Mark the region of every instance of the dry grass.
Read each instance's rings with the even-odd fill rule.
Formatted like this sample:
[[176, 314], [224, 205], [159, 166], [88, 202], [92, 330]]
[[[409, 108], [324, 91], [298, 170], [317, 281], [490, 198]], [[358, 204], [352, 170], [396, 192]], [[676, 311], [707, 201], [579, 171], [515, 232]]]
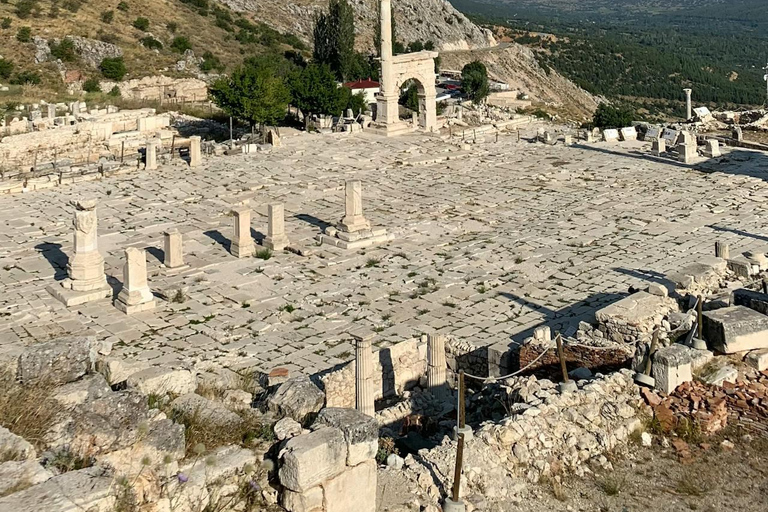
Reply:
[[706, 493], [701, 481], [700, 475], [688, 471], [679, 479], [675, 487], [675, 489], [679, 494], [698, 497]]
[[199, 458], [219, 447], [235, 444], [248, 448], [256, 446], [261, 442], [271, 442], [275, 439], [271, 425], [262, 422], [252, 414], [246, 414], [242, 416], [242, 421], [239, 425], [228, 428], [224, 428], [205, 420], [197, 411], [192, 414], [177, 414], [173, 416], [174, 421], [185, 425], [186, 454], [187, 458]]
[[597, 484], [602, 492], [609, 496], [616, 496], [620, 494], [626, 485], [626, 476], [610, 475], [598, 480]]
[[51, 397], [53, 386], [44, 384], [37, 384], [33, 386], [23, 386], [17, 383], [11, 376], [5, 374], [0, 376], [0, 425], [25, 439], [32, 444], [39, 450], [44, 449], [44, 436], [53, 425], [62, 411], [61, 405]]

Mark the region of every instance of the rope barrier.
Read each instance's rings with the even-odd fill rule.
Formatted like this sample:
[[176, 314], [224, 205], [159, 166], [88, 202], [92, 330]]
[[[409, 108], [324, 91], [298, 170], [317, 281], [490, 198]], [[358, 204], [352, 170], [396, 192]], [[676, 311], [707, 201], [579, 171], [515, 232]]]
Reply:
[[465, 376], [477, 380], [481, 381], [484, 383], [486, 382], [502, 380], [516, 376], [522, 373], [539, 361], [541, 359], [553, 348], [549, 347], [544, 350], [539, 356], [530, 363], [523, 368], [511, 374], [503, 376], [497, 377], [480, 377], [469, 374], [465, 372]]

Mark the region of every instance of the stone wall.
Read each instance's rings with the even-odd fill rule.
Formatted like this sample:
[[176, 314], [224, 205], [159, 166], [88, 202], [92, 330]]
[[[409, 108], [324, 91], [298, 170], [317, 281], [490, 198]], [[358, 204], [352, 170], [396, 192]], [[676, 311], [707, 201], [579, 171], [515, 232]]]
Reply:
[[163, 76], [154, 76], [120, 82], [102, 81], [100, 85], [103, 91], [109, 91], [116, 86], [119, 90], [123, 99], [138, 101], [157, 101], [163, 104], [171, 104], [200, 102], [208, 100], [208, 91], [206, 82], [193, 78], [180, 79]]
[[[625, 366], [635, 353], [629, 346], [615, 344], [614, 346], [600, 347], [566, 343], [562, 346], [569, 371], [583, 366], [592, 370], [603, 368], [616, 368]], [[540, 359], [536, 361], [545, 348], [538, 343], [532, 342], [521, 346], [519, 353], [519, 363], [521, 368], [531, 365], [528, 371], [532, 373], [539, 371], [548, 371], [558, 376], [561, 372], [559, 358], [555, 349], [550, 350]]]
[[[387, 348], [382, 349], [374, 354], [374, 396], [376, 400], [401, 394], [405, 390], [416, 386], [426, 373], [426, 340], [412, 339]], [[326, 407], [355, 408], [355, 362], [353, 361], [333, 372], [319, 377], [326, 394]]]
[[289, 512], [376, 512], [377, 478], [375, 456], [378, 449], [378, 426], [374, 419], [350, 409], [327, 408], [322, 411], [313, 426], [313, 432], [289, 439], [280, 451], [279, 479], [282, 486], [281, 504]]
[[[507, 502], [522, 490], [527, 482], [537, 483], [542, 476], [573, 472], [579, 474], [584, 472], [583, 463], [590, 461], [608, 467], [605, 453], [627, 442], [630, 434], [642, 427], [639, 416], [642, 405], [631, 371], [623, 370], [608, 376], [600, 376], [591, 382], [581, 382], [579, 392], [560, 394], [550, 380], [537, 380], [533, 377], [512, 379], [505, 383], [516, 398], [523, 399], [511, 406], [512, 415], [499, 422], [485, 422], [466, 443], [464, 451], [464, 473], [461, 495], [481, 494], [494, 501]], [[418, 458], [406, 458], [406, 475], [426, 498], [436, 502], [440, 496], [435, 479], [447, 489], [452, 485], [456, 443], [446, 438], [441, 445], [432, 450], [421, 450]]]

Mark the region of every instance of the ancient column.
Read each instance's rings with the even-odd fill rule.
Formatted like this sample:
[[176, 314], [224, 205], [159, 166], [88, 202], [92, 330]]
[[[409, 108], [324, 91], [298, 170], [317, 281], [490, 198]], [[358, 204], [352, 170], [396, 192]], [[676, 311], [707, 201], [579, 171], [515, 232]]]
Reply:
[[146, 144], [146, 148], [145, 159], [146, 162], [145, 167], [146, 170], [157, 170], [157, 152], [158, 144], [156, 140], [148, 140]]
[[246, 206], [233, 210], [234, 222], [234, 235], [231, 244], [231, 253], [238, 258], [245, 258], [250, 257], [254, 254], [255, 250], [253, 239], [251, 235], [251, 209]]
[[184, 267], [182, 234], [176, 230], [172, 230], [164, 233], [164, 263], [167, 268], [172, 269]]
[[126, 260], [123, 271], [123, 287], [118, 296], [115, 302], [115, 307], [126, 314], [132, 314], [153, 309], [155, 306], [155, 299], [148, 286], [147, 277], [147, 270], [146, 253], [143, 249], [133, 248], [125, 249], [125, 258]]
[[351, 233], [371, 229], [370, 223], [363, 217], [362, 196], [362, 184], [360, 180], [350, 180], [345, 183], [345, 216], [341, 221], [339, 228], [342, 231]]
[[190, 139], [190, 146], [189, 150], [190, 162], [190, 167], [197, 167], [202, 164], [201, 145], [201, 136], [191, 136]]
[[108, 288], [104, 271], [104, 261], [98, 250], [96, 200], [79, 200], [71, 203], [76, 209], [74, 219], [74, 254], [68, 264], [68, 272], [70, 280], [70, 287], [73, 291], [84, 292]]
[[445, 336], [438, 334], [430, 334], [427, 338], [428, 342], [427, 349], [427, 376], [428, 388], [434, 397], [440, 400], [445, 399], [447, 394], [446, 377], [446, 370], [447, 366], [445, 352]]
[[353, 335], [356, 342], [356, 409], [366, 415], [375, 417], [375, 412], [372, 374], [373, 368], [372, 340], [375, 335], [365, 335], [361, 336]]
[[381, 45], [380, 51], [381, 61], [380, 91], [377, 97], [377, 114], [376, 123], [381, 124], [391, 124], [399, 122], [399, 93], [396, 82], [393, 67], [392, 38], [392, 12], [390, 0], [381, 0], [380, 7]]
[[284, 204], [273, 203], [268, 205], [268, 231], [267, 236], [264, 240], [263, 245], [267, 248], [274, 251], [280, 251], [285, 249], [290, 241], [285, 234], [284, 219]]
[[686, 96], [686, 116], [687, 114], [686, 120], [691, 120], [693, 116], [692, 113], [692, 99], [691, 95], [693, 90], [689, 88], [685, 88], [684, 92]]
[[730, 249], [729, 244], [719, 241], [717, 241], [715, 247], [715, 256], [721, 258], [726, 259], [730, 259]]

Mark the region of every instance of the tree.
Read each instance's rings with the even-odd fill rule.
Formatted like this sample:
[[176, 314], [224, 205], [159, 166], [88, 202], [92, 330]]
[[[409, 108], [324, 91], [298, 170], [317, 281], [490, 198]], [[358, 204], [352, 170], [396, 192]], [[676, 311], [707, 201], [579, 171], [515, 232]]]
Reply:
[[474, 61], [464, 66], [462, 73], [462, 86], [464, 91], [471, 100], [476, 103], [480, 103], [489, 95], [490, 91], [487, 69], [485, 65], [479, 61]]
[[343, 97], [344, 110], [351, 109], [354, 114], [357, 115], [369, 109], [369, 106], [366, 100], [365, 94], [362, 92], [354, 93], [349, 87], [342, 87], [341, 89]]
[[412, 82], [404, 93], [402, 93], [400, 98], [399, 103], [407, 108], [412, 111], [418, 113], [420, 112], [420, 104], [418, 86], [415, 82]]
[[320, 14], [316, 19], [313, 33], [314, 45], [313, 60], [320, 64], [325, 64], [329, 66], [338, 80], [345, 81], [351, 78], [356, 59], [355, 44], [354, 11], [346, 0], [329, 0], [329, 12]]
[[615, 107], [605, 103], [601, 103], [598, 107], [593, 118], [593, 126], [600, 128], [620, 128], [629, 126], [634, 122], [635, 113], [627, 107]]
[[265, 63], [246, 63], [234, 71], [229, 78], [224, 77], [218, 80], [210, 87], [209, 92], [212, 99], [225, 113], [249, 123], [252, 129], [258, 124], [263, 125], [275, 125], [285, 117], [287, 107], [291, 99], [290, 92], [283, 79], [277, 75], [275, 68]]
[[65, 38], [58, 43], [49, 43], [49, 47], [53, 56], [65, 62], [74, 62], [78, 60], [78, 55], [75, 49], [74, 42], [72, 39]]
[[14, 63], [6, 59], [0, 58], [0, 79], [7, 80], [11, 75], [13, 71], [14, 67]]
[[107, 58], [103, 59], [99, 67], [100, 70], [103, 76], [108, 79], [119, 81], [123, 79], [127, 72], [123, 57], [117, 57], [115, 58]]
[[291, 76], [289, 82], [294, 104], [307, 116], [311, 114], [330, 115], [339, 115], [346, 105], [343, 88], [339, 88], [334, 75], [328, 65], [313, 63]]
[[176, 36], [172, 41], [170, 46], [175, 52], [183, 54], [188, 50], [192, 48], [192, 46], [188, 38], [184, 36]]

